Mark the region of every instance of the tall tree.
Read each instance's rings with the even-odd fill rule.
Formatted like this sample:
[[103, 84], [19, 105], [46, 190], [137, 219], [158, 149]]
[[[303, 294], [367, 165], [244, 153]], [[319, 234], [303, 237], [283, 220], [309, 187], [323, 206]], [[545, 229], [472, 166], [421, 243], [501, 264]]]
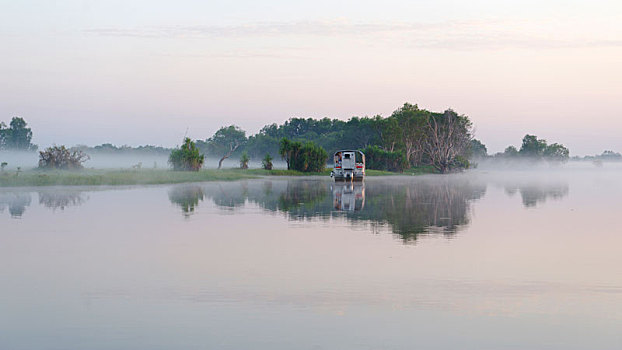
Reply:
[[218, 169], [221, 169], [223, 161], [231, 156], [238, 148], [246, 143], [247, 139], [244, 131], [234, 125], [220, 128], [207, 142], [209, 151], [216, 154], [222, 155], [219, 161]]
[[522, 156], [528, 157], [539, 158], [543, 156], [545, 151], [547, 147], [547, 142], [543, 139], [538, 139], [537, 136], [528, 134], [524, 136], [521, 147], [518, 153]]
[[416, 104], [405, 103], [402, 107], [394, 112], [390, 118], [395, 118], [399, 127], [399, 137], [404, 148], [407, 159], [411, 165], [416, 165], [421, 163], [423, 157], [426, 134], [426, 127], [431, 113], [424, 110], [420, 110]]
[[31, 129], [27, 127], [27, 123], [23, 118], [19, 117], [14, 117], [11, 121], [8, 128], [0, 128], [0, 130], [3, 136], [1, 137], [4, 141], [4, 147], [8, 149], [21, 150], [36, 150], [36, 146], [31, 143], [32, 138], [33, 134]]
[[459, 115], [451, 109], [441, 114], [434, 115], [427, 121], [427, 136], [425, 142], [425, 149], [432, 166], [441, 173], [445, 173], [455, 167], [461, 167], [465, 165], [461, 162], [466, 162], [470, 148], [471, 134], [472, 124], [466, 116]]

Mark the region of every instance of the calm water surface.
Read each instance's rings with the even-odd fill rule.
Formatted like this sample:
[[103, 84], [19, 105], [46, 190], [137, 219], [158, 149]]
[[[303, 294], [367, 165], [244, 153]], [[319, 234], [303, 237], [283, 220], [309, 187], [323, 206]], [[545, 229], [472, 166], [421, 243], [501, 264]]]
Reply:
[[49, 188], [0, 189], [0, 349], [562, 349], [622, 349], [622, 235], [621, 220], [622, 170], [576, 170], [572, 171], [475, 173], [446, 176], [368, 178], [362, 185], [338, 185], [325, 178], [276, 178], [237, 182], [125, 188]]

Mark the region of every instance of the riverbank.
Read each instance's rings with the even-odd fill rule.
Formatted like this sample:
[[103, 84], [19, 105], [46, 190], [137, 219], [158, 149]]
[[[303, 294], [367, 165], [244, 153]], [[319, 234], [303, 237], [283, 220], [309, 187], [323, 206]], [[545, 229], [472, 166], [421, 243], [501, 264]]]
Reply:
[[[293, 170], [277, 169], [273, 170], [255, 169], [204, 169], [197, 172], [174, 171], [167, 169], [137, 169], [103, 170], [86, 169], [75, 171], [44, 171], [36, 170], [17, 171], [6, 171], [0, 174], [0, 187], [61, 186], [90, 186], [141, 185], [170, 184], [211, 181], [231, 181], [258, 178], [265, 176], [330, 176], [331, 169], [318, 173], [305, 173]], [[367, 176], [400, 175], [396, 173], [374, 170], [367, 170]], [[403, 173], [411, 176], [416, 173]]]

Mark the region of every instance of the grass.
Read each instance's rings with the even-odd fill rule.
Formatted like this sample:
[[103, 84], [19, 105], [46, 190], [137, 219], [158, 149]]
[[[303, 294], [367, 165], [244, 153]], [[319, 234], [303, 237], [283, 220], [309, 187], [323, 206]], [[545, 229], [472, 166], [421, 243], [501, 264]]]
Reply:
[[[255, 178], [263, 176], [330, 176], [331, 168], [322, 172], [316, 173], [306, 173], [293, 170], [277, 169], [272, 170], [256, 169], [204, 169], [197, 172], [177, 171], [162, 169], [147, 169], [99, 170], [88, 169], [72, 171], [53, 170], [55, 171], [33, 169], [17, 173], [13, 171], [7, 171], [0, 173], [0, 187], [54, 186], [64, 186], [139, 185], [168, 184], [209, 181], [230, 181]], [[424, 174], [434, 172], [426, 168], [412, 168], [401, 174], [392, 172], [367, 169], [366, 176], [407, 175], [413, 175]]]

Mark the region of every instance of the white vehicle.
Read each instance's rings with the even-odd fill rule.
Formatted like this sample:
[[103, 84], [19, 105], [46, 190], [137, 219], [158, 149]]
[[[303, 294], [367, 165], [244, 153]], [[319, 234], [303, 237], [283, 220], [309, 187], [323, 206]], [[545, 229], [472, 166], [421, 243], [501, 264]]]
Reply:
[[334, 168], [331, 174], [335, 179], [335, 181], [363, 181], [365, 174], [365, 156], [363, 152], [356, 150], [341, 150], [334, 153]]

